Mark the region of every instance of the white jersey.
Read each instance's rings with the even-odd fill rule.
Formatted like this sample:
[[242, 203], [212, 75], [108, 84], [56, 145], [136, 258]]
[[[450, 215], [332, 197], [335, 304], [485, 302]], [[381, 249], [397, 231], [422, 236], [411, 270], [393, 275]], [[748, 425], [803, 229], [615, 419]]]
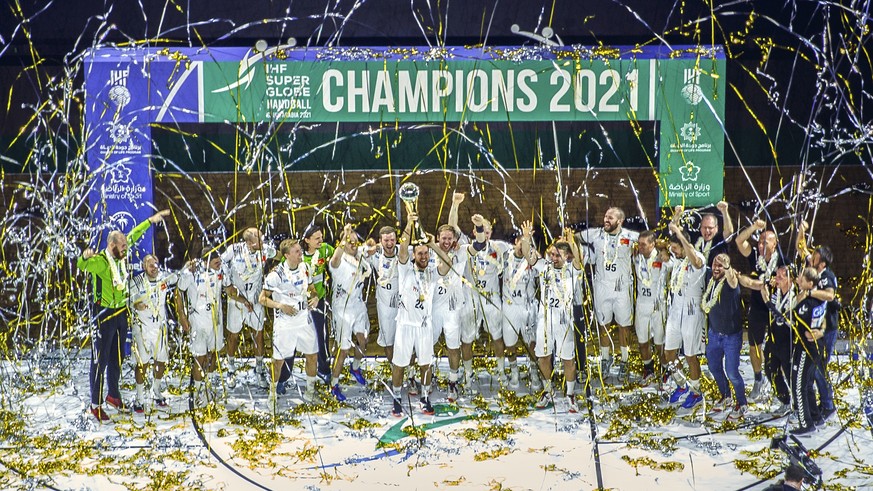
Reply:
[[472, 245], [466, 249], [470, 252], [470, 266], [477, 291], [492, 296], [500, 293], [500, 285], [499, 276], [503, 274], [504, 265], [504, 258], [507, 253], [512, 253], [512, 246], [505, 242], [493, 240], [488, 240], [483, 250], [479, 251], [470, 251]]
[[573, 265], [568, 263], [558, 270], [553, 264], [541, 258], [533, 267], [538, 277], [540, 288], [540, 300], [539, 313], [540, 321], [544, 320], [551, 324], [558, 322], [562, 324], [569, 324], [573, 319], [573, 299], [579, 276], [579, 271]]
[[693, 306], [694, 309], [699, 309], [700, 302], [703, 295], [705, 284], [705, 274], [707, 269], [705, 263], [702, 253], [695, 250], [694, 253], [700, 260], [704, 262], [702, 268], [695, 268], [691, 262], [687, 257], [683, 259], [671, 258], [672, 270], [668, 284], [668, 296], [672, 306], [678, 307], [681, 305]]
[[588, 255], [594, 254], [594, 283], [608, 289], [604, 291], [619, 291], [630, 292], [632, 287], [632, 257], [635, 243], [638, 241], [639, 233], [622, 228], [617, 234], [609, 234], [602, 228], [587, 229], [579, 233], [579, 238], [588, 244]]
[[244, 241], [232, 245], [222, 253], [221, 258], [227, 272], [230, 277], [231, 284], [238, 290], [241, 295], [254, 304], [258, 304], [258, 297], [263, 287], [263, 270], [266, 260], [276, 256], [276, 249], [270, 244], [264, 242], [260, 251], [251, 251]]
[[634, 270], [636, 277], [636, 302], [649, 304], [657, 302], [662, 302], [666, 300], [667, 280], [671, 266], [671, 262], [664, 262], [659, 257], [659, 253], [657, 249], [653, 249], [647, 258], [640, 254], [635, 255], [633, 259]]
[[399, 292], [399, 303], [397, 317], [398, 325], [428, 326], [431, 320], [435, 290], [437, 289], [437, 283], [440, 275], [435, 267], [428, 266], [423, 270], [418, 269], [411, 257], [405, 265], [398, 262]]
[[193, 273], [186, 269], [181, 272], [178, 284], [179, 290], [185, 292], [188, 302], [188, 310], [189, 316], [197, 317], [205, 320], [209, 318], [218, 326], [222, 325], [222, 289], [230, 285], [230, 280], [222, 269], [216, 270], [199, 268]]
[[515, 255], [514, 251], [510, 250], [504, 255], [503, 264], [503, 282], [502, 296], [504, 304], [514, 304], [529, 305], [534, 298], [536, 291], [535, 279], [536, 275], [533, 269], [528, 263], [525, 257], [520, 258]]
[[145, 310], [131, 309], [135, 314], [134, 319], [141, 325], [147, 327], [155, 327], [166, 325], [167, 321], [166, 299], [169, 287], [177, 284], [179, 276], [175, 273], [160, 275], [156, 279], [152, 280], [143, 272], [132, 279], [129, 286], [131, 306], [142, 301], [146, 306]]
[[399, 283], [397, 269], [398, 263], [397, 252], [400, 248], [396, 245], [392, 256], [388, 257], [380, 247], [371, 255], [366, 258], [374, 273], [376, 285], [376, 298], [378, 304], [385, 305], [396, 309]]
[[332, 262], [328, 262], [333, 281], [332, 309], [342, 309], [352, 306], [364, 306], [363, 293], [365, 280], [371, 273], [371, 268], [368, 262], [359, 257], [354, 257], [343, 253], [338, 267], [333, 267]]
[[279, 308], [274, 309], [274, 315], [275, 325], [287, 323], [302, 313], [308, 314], [308, 293], [310, 282], [309, 266], [302, 261], [294, 270], [289, 267], [286, 260], [265, 277], [263, 289], [271, 292], [271, 298], [276, 302], [294, 307], [299, 313], [295, 315], [288, 315]]
[[[463, 277], [467, 276], [468, 266], [466, 259], [466, 254], [459, 250], [454, 250], [445, 254], [452, 260], [451, 271], [444, 276], [438, 276], [437, 281], [437, 287], [434, 296], [433, 304], [435, 309], [440, 309], [444, 308], [453, 311], [457, 310], [465, 302]], [[428, 267], [438, 272], [438, 266], [441, 262], [439, 256], [433, 251], [431, 251]]]

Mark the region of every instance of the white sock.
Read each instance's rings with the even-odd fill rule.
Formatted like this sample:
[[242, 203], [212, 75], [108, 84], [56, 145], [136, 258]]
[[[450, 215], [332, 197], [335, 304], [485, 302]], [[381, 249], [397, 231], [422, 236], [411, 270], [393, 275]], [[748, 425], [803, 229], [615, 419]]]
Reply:
[[517, 360], [515, 361], [510, 361], [509, 363], [510, 371], [513, 373], [517, 373], [518, 371], [518, 364]]
[[306, 379], [306, 391], [313, 391], [317, 380], [317, 376], [308, 376], [307, 374]]
[[429, 395], [431, 389], [430, 384], [424, 385], [426, 384], [422, 383], [421, 393], [421, 397], [425, 399], [427, 399]]
[[627, 362], [629, 357], [629, 347], [627, 346], [622, 346], [620, 347], [621, 353], [621, 357], [622, 361]]
[[688, 384], [693, 392], [695, 392], [699, 393], [700, 391], [700, 387], [699, 378], [698, 380], [694, 380], [688, 379]]
[[464, 360], [463, 363], [465, 374], [465, 376], [467, 380], [471, 380], [473, 375], [472, 360]]
[[358, 371], [360, 368], [360, 360], [356, 358], [354, 358], [352, 362], [352, 368], [356, 371]]
[[136, 402], [142, 404], [144, 400], [144, 385], [137, 382], [136, 387]]
[[575, 380], [567, 380], [567, 387], [566, 392], [567, 390], [567, 396], [573, 396], [575, 392], [575, 384], [576, 384]]
[[601, 347], [601, 358], [604, 359], [610, 359], [611, 357], [611, 351], [609, 347]]
[[550, 393], [552, 389], [552, 384], [551, 379], [548, 379], [544, 381], [544, 389], [546, 393]]
[[256, 357], [256, 370], [264, 370], [263, 357]]
[[393, 398], [399, 400], [401, 399], [401, 395], [402, 387], [394, 386], [392, 387], [393, 397]]
[[459, 370], [457, 369], [452, 370], [450, 369], [448, 377], [449, 382], [457, 382], [457, 381], [459, 377]]
[[675, 369], [672, 373], [672, 378], [676, 383], [678, 387], [682, 387], [686, 386], [687, 380], [681, 370]]
[[339, 378], [337, 377], [332, 377], [331, 380], [331, 386], [334, 386], [339, 384]]
[[159, 399], [163, 397], [161, 390], [162, 378], [155, 378], [153, 382], [152, 389], [155, 398]]
[[232, 370], [235, 368], [235, 360], [233, 356], [227, 356], [227, 360], [228, 368]]
[[203, 381], [201, 380], [199, 381], [195, 380], [194, 383], [194, 388], [195, 392], [198, 392], [202, 390], [203, 385]]
[[498, 375], [504, 375], [505, 367], [505, 359], [501, 357], [496, 360]]

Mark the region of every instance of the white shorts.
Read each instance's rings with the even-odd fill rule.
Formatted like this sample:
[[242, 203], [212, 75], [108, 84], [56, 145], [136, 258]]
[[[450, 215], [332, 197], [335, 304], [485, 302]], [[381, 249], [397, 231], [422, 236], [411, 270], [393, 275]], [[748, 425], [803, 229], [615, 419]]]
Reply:
[[505, 346], [510, 347], [517, 345], [520, 336], [526, 345], [528, 345], [535, 340], [535, 324], [531, 323], [530, 304], [510, 303], [504, 301], [503, 308], [503, 337]]
[[397, 308], [382, 303], [377, 300], [377, 314], [379, 325], [379, 332], [377, 340], [377, 344], [382, 347], [393, 346], [395, 341]]
[[310, 314], [308, 310], [300, 312], [292, 318], [274, 323], [273, 338], [273, 360], [281, 360], [294, 356], [295, 352], [299, 352], [305, 355], [318, 353], [318, 347], [315, 327]]
[[484, 325], [493, 340], [502, 339], [503, 331], [502, 299], [499, 292], [486, 296], [474, 296], [475, 312], [475, 320], [476, 326]]
[[638, 342], [642, 344], [652, 340], [657, 345], [664, 345], [665, 333], [664, 318], [666, 306], [662, 303], [652, 302], [641, 302], [637, 301], [634, 322]]
[[139, 322], [135, 322], [131, 328], [134, 345], [134, 351], [138, 365], [144, 365], [156, 362], [166, 363], [168, 360], [168, 345], [166, 324], [156, 324], [150, 325]]
[[433, 344], [437, 344], [439, 340], [440, 335], [443, 334], [445, 338], [445, 342], [448, 349], [456, 349], [460, 348], [461, 340], [461, 335], [460, 312], [457, 310], [449, 310], [447, 305], [445, 308], [434, 309], [432, 317], [433, 331]]
[[460, 325], [460, 335], [462, 344], [471, 344], [478, 338], [479, 332], [479, 325], [476, 320], [475, 310], [471, 301], [466, 301], [458, 312], [458, 321]]
[[398, 323], [394, 347], [392, 363], [396, 366], [401, 367], [405, 367], [409, 365], [414, 352], [417, 357], [417, 364], [420, 366], [426, 366], [431, 364], [433, 360], [433, 343], [432, 326], [428, 325], [417, 325]]
[[188, 318], [191, 326], [190, 337], [190, 349], [193, 356], [197, 357], [204, 356], [211, 352], [217, 352], [224, 347], [224, 341], [223, 330], [220, 324], [216, 325], [211, 315], [203, 316], [193, 314]]
[[615, 291], [615, 287], [613, 283], [595, 283], [594, 290], [594, 308], [597, 321], [600, 326], [606, 326], [614, 322], [620, 326], [631, 327], [633, 320], [633, 305], [629, 291]]
[[243, 325], [247, 325], [256, 331], [263, 331], [265, 313], [264, 308], [259, 302], [253, 302], [253, 308], [250, 313], [245, 305], [234, 300], [228, 300], [227, 317], [227, 327], [228, 331], [235, 334], [241, 332]]
[[664, 346], [665, 350], [677, 350], [681, 347], [684, 347], [685, 356], [696, 356], [705, 354], [705, 333], [704, 328], [705, 316], [699, 306], [700, 299], [690, 301], [695, 305], [689, 306], [687, 302], [671, 306], [668, 312], [665, 330], [665, 341]]
[[[575, 335], [572, 325], [572, 315], [567, 315], [567, 322], [563, 322], [559, 319], [552, 319], [548, 322], [542, 317], [539, 318], [536, 330], [536, 338], [535, 355], [538, 357], [546, 357], [554, 354], [562, 360], [575, 360]], [[550, 309], [554, 312], [558, 309]]]
[[333, 312], [334, 338], [340, 346], [340, 350], [348, 350], [352, 348], [353, 344], [353, 335], [360, 334], [368, 335], [370, 327], [369, 318], [366, 305], [362, 302], [347, 303], [339, 307], [335, 304], [343, 302], [335, 302]]

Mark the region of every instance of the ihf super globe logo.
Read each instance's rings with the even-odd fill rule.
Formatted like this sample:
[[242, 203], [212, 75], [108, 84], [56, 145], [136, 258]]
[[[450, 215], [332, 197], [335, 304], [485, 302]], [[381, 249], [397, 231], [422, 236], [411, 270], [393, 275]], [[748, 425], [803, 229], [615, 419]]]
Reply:
[[109, 97], [110, 101], [114, 103], [119, 111], [131, 101], [131, 94], [127, 86], [127, 81], [129, 74], [129, 68], [119, 70], [111, 70], [109, 84], [110, 82]]

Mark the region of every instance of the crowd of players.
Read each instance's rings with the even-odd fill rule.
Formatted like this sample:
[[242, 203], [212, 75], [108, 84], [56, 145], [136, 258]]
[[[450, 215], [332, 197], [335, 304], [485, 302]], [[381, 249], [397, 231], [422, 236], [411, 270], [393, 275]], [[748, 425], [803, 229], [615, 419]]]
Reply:
[[[826, 245], [807, 251], [805, 222], [797, 230], [796, 259], [780, 253], [777, 235], [761, 219], [735, 234], [727, 203], [719, 202], [716, 214], [676, 208], [666, 232], [627, 230], [623, 210], [612, 207], [605, 212], [602, 226], [576, 231], [566, 229], [540, 254], [534, 243], [532, 223], [525, 221], [508, 242], [493, 239], [490, 221], [474, 213], [467, 236], [459, 225], [458, 212], [465, 195], [455, 192], [447, 222], [432, 235], [422, 230], [415, 212], [407, 213], [405, 229], [383, 226], [375, 239], [362, 240], [350, 223], [343, 228], [335, 248], [325, 242], [322, 228], [311, 225], [300, 240], [285, 239], [275, 247], [255, 227], [244, 230], [243, 241], [188, 263], [179, 272], [162, 272], [154, 255], [145, 256], [141, 275], [130, 275], [127, 246], [169, 213], [163, 210], [137, 226], [128, 236], [117, 231], [110, 233], [105, 251], [84, 250], [77, 267], [92, 274], [97, 312], [92, 342], [91, 413], [100, 421], [109, 420], [102, 403], [127, 411], [119, 390], [122, 344], [130, 324], [137, 367], [135, 411], [166, 404], [161, 382], [168, 359], [167, 301], [172, 300], [193, 360], [193, 395], [199, 402], [208, 397], [209, 374], [221, 368], [232, 388], [237, 382], [237, 352], [244, 325], [253, 330], [256, 383], [269, 391], [273, 400], [287, 392], [295, 355], [304, 357], [305, 387], [300, 393], [305, 402], [316, 402], [319, 377], [338, 401], [346, 399], [339, 379], [350, 356], [349, 372], [356, 384], [367, 385], [361, 366], [371, 328], [366, 301], [368, 284], [374, 284], [379, 343], [392, 366], [390, 388], [393, 416], [404, 414], [402, 391], [419, 398], [423, 414], [435, 413], [431, 400], [434, 346], [444, 342], [449, 366], [446, 398], [451, 402], [475, 390], [472, 343], [487, 333], [496, 362], [495, 380], [513, 391], [521, 386], [518, 353], [527, 353], [530, 393], [537, 393], [537, 408], [551, 407], [559, 390], [552, 386], [552, 370], [560, 361], [564, 376], [563, 391], [568, 412], [578, 412], [577, 397], [593, 379], [657, 386], [680, 411], [695, 412], [703, 408], [714, 417], [744, 418], [750, 400], [765, 403], [772, 389], [779, 406], [774, 413], [796, 415], [795, 434], [809, 433], [834, 413], [833, 392], [825, 370], [837, 335], [836, 277], [829, 268], [834, 256]], [[705, 356], [720, 399], [703, 403], [700, 356]], [[586, 367], [586, 327], [598, 325], [599, 365]], [[754, 383], [749, 396], [738, 366], [746, 332]], [[269, 312], [272, 316], [272, 364], [264, 363], [264, 325]], [[643, 365], [641, 373], [630, 373], [629, 359], [634, 333]], [[699, 236], [692, 244], [684, 217], [699, 215]], [[736, 270], [730, 255], [748, 257], [748, 267]], [[740, 288], [752, 290], [744, 310]], [[748, 330], [743, 327], [743, 310], [747, 311]]]

